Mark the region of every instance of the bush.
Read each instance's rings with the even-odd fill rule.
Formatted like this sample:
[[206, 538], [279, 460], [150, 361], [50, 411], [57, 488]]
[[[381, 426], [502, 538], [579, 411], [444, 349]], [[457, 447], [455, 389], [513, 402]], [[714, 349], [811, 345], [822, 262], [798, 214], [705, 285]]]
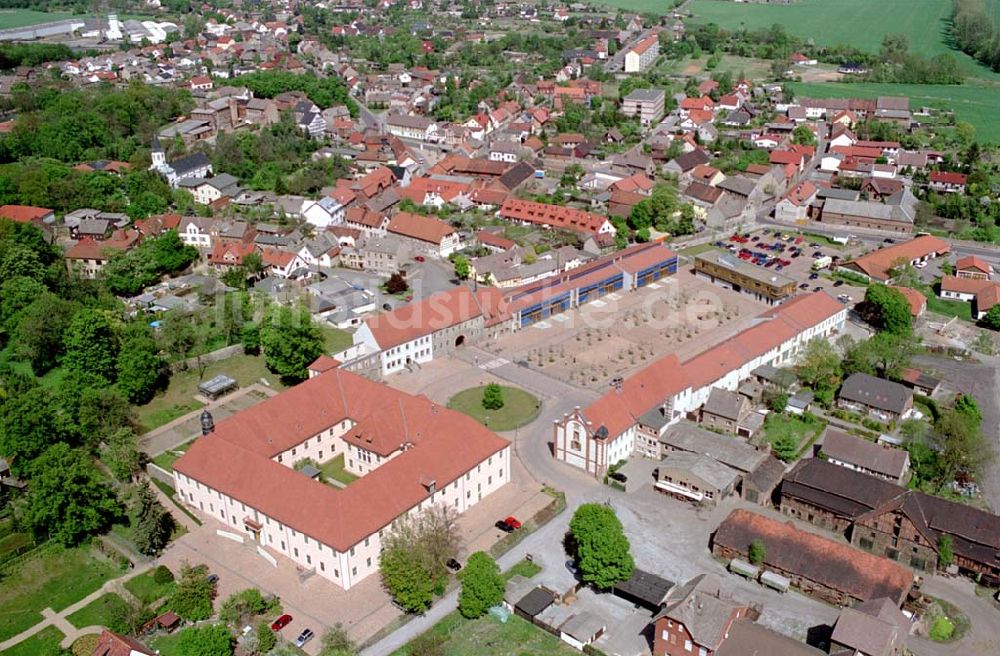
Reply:
[[499, 410], [504, 406], [504, 402], [502, 389], [498, 383], [490, 383], [485, 386], [483, 395], [482, 404], [483, 408], [489, 410]]
[[96, 634], [89, 634], [81, 636], [73, 642], [70, 650], [73, 656], [93, 656], [100, 636]]
[[940, 615], [934, 622], [930, 630], [930, 638], [935, 641], [945, 641], [950, 639], [954, 633], [955, 627], [953, 623], [948, 618]]
[[152, 571], [152, 577], [154, 582], [159, 585], [166, 585], [174, 581], [174, 575], [165, 565], [159, 565]]

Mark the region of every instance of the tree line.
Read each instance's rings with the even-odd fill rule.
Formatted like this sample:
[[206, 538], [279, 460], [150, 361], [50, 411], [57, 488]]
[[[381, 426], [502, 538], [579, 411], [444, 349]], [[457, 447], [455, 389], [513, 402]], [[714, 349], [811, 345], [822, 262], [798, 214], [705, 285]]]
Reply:
[[964, 52], [995, 71], [1000, 71], [1000, 33], [992, 16], [987, 12], [985, 0], [954, 0], [954, 9], [952, 21], [951, 34], [956, 46]]

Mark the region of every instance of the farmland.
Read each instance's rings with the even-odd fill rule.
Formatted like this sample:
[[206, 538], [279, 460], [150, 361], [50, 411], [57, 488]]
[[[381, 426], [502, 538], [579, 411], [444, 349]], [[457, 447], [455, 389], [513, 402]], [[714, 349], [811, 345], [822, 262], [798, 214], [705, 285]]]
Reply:
[[914, 108], [924, 105], [954, 110], [958, 120], [968, 122], [976, 127], [977, 139], [1000, 144], [1000, 106], [995, 102], [1000, 88], [984, 82], [971, 81], [963, 85], [915, 85], [848, 83], [790, 83], [797, 97], [849, 97], [872, 98], [882, 95], [900, 95], [909, 97]]
[[82, 16], [73, 14], [68, 12], [44, 12], [27, 9], [5, 9], [0, 11], [0, 29], [16, 28], [35, 25], [69, 19], [75, 16], [82, 19]]

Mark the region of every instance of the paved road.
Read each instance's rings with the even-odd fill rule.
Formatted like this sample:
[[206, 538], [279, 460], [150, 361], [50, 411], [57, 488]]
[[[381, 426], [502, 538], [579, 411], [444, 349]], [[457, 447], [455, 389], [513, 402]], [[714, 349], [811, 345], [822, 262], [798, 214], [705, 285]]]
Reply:
[[957, 654], [980, 655], [994, 655], [1000, 653], [1000, 636], [997, 632], [997, 628], [1000, 624], [1000, 614], [990, 600], [975, 596], [974, 583], [963, 578], [952, 578], [935, 576], [927, 579], [922, 588], [924, 593], [944, 600], [960, 608], [969, 618], [971, 625], [969, 632], [959, 641], [950, 643], [938, 643], [912, 635], [907, 637], [906, 646], [915, 653], [921, 656], [952, 656]]

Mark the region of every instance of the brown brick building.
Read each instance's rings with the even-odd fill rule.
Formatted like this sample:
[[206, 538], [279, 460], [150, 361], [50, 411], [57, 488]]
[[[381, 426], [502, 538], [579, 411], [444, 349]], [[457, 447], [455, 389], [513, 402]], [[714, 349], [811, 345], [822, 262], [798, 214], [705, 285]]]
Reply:
[[721, 593], [718, 580], [710, 574], [703, 574], [676, 588], [669, 593], [661, 611], [653, 618], [654, 630], [653, 656], [710, 656], [721, 646], [728, 636], [729, 630], [735, 621], [748, 615], [749, 607], [724, 597]]

